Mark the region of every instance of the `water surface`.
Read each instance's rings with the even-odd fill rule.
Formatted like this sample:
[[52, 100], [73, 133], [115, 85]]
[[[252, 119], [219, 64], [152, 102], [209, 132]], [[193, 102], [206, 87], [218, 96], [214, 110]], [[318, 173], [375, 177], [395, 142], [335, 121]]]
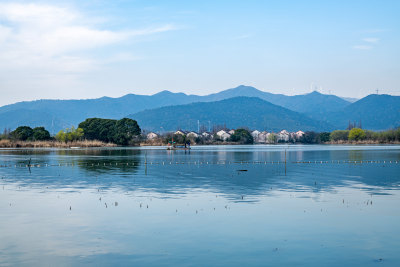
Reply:
[[110, 266], [169, 266], [173, 265], [196, 266], [241, 266], [245, 265], [256, 266], [278, 265], [329, 266], [400, 266], [400, 236], [398, 228], [400, 224], [400, 146], [258, 146], [217, 146], [195, 147], [190, 151], [168, 151], [162, 148], [50, 149], [0, 150], [0, 266]]

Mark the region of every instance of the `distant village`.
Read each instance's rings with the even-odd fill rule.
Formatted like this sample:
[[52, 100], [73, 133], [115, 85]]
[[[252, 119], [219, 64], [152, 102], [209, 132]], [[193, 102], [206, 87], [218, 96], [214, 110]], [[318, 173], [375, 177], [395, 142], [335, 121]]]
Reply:
[[[185, 140], [189, 140], [195, 144], [215, 143], [222, 142], [226, 142], [228, 143], [232, 141], [232, 136], [235, 135], [235, 130], [222, 129], [217, 131], [212, 132], [206, 131], [201, 132], [191, 131], [178, 130], [174, 132], [160, 134], [153, 132], [149, 132], [144, 134], [146, 139], [151, 143], [153, 141], [159, 141], [163, 140], [168, 139], [170, 140], [174, 138], [177, 142]], [[252, 130], [254, 131], [246, 130], [252, 137], [253, 143], [268, 144], [282, 143], [293, 142], [299, 142], [305, 133], [300, 130], [296, 132], [289, 132], [286, 130], [282, 130], [277, 133], [264, 131]]]

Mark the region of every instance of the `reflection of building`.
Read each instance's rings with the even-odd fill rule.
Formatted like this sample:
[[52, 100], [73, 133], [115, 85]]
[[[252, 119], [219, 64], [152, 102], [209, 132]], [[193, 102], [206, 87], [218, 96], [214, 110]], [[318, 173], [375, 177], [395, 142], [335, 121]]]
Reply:
[[229, 138], [230, 138], [231, 135], [225, 131], [223, 130], [221, 130], [217, 132], [216, 135], [220, 138], [225, 141]]
[[226, 151], [221, 150], [217, 151], [217, 160], [220, 161], [224, 161], [228, 160], [228, 155], [227, 151]]
[[156, 133], [152, 132], [151, 132], [147, 134], [147, 139], [149, 139], [149, 140], [157, 138], [158, 136]]

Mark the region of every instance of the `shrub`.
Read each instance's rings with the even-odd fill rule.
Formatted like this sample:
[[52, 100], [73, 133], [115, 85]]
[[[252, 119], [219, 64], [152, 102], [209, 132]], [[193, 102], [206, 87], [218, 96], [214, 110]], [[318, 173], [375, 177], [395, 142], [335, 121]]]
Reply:
[[76, 129], [73, 127], [69, 128], [65, 129], [67, 130], [61, 130], [57, 133], [55, 137], [57, 141], [62, 142], [70, 142], [74, 141], [81, 140], [84, 134], [83, 133], [83, 129], [79, 128]]
[[357, 141], [364, 140], [366, 138], [366, 134], [365, 131], [359, 128], [352, 128], [349, 133], [348, 135], [348, 139], [351, 140]]
[[24, 141], [28, 140], [32, 140], [33, 138], [33, 130], [31, 127], [27, 126], [20, 126], [15, 130], [11, 132], [11, 135], [14, 139]]
[[41, 141], [50, 140], [51, 138], [50, 133], [43, 127], [37, 127], [33, 129], [33, 140], [37, 141]]
[[337, 130], [333, 131], [330, 135], [330, 139], [334, 141], [344, 140], [348, 140], [349, 132], [348, 130]]
[[242, 144], [252, 144], [254, 140], [253, 141], [253, 137], [248, 130], [241, 128], [242, 129], [237, 129], [234, 134], [232, 134], [229, 140], [233, 142], [238, 142]]

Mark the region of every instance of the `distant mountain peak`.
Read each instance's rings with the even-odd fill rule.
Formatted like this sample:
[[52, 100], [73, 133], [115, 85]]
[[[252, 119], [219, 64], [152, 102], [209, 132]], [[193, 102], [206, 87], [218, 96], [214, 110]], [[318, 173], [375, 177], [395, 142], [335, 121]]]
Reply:
[[164, 91], [161, 91], [157, 93], [152, 95], [153, 96], [164, 96], [179, 95], [185, 95], [187, 94], [180, 92], [176, 93], [166, 90], [162, 90]]
[[231, 89], [232, 90], [252, 90], [261, 91], [255, 88], [255, 87], [244, 85], [240, 85], [236, 87]]
[[159, 92], [152, 95], [161, 95], [170, 94], [174, 94], [170, 91], [166, 90], [163, 90]]
[[323, 94], [316, 90], [315, 90], [310, 93], [308, 94], [311, 95], [323, 95]]

